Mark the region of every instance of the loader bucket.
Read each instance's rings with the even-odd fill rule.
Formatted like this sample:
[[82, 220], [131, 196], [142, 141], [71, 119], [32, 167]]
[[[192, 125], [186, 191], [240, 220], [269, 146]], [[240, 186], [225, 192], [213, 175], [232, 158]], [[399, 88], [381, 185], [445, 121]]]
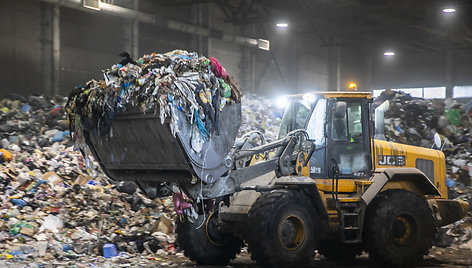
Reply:
[[177, 110], [179, 132], [176, 139], [172, 136], [168, 122], [161, 124], [159, 114], [144, 114], [139, 111], [126, 111], [120, 114], [113, 123], [110, 130], [106, 136], [101, 136], [97, 129], [93, 129], [85, 133], [86, 141], [96, 159], [106, 174], [113, 180], [136, 180], [145, 182], [175, 182], [190, 181], [194, 175], [206, 183], [212, 183], [229, 170], [224, 165], [224, 159], [234, 144], [241, 121], [241, 103], [226, 105], [219, 115], [219, 136], [213, 131], [208, 139], [204, 141], [200, 152], [196, 152], [192, 147], [191, 141], [193, 128], [183, 112]]

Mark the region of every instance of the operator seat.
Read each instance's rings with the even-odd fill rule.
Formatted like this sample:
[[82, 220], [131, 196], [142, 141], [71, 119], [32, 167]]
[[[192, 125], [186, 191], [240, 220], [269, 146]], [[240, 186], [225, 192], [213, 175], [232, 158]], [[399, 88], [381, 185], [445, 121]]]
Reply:
[[347, 105], [346, 102], [341, 102], [341, 101], [336, 103], [334, 110], [333, 116], [332, 133], [332, 139], [335, 140], [347, 140], [346, 117], [346, 109]]
[[346, 140], [347, 136], [346, 129], [346, 123], [344, 118], [335, 118], [333, 121], [333, 139], [338, 140]]

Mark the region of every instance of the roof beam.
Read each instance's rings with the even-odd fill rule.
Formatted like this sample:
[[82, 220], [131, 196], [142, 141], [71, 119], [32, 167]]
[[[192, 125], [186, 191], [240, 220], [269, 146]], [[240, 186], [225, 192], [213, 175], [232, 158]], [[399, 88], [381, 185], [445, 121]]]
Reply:
[[84, 8], [81, 0], [42, 0], [40, 1], [58, 5], [65, 7], [76, 9], [82, 11], [97, 13], [101, 12], [127, 19], [134, 19], [141, 22], [151, 24], [156, 24], [162, 27], [166, 27], [173, 30], [185, 32], [191, 34], [213, 38], [217, 38], [225, 41], [247, 46], [254, 47], [267, 50], [258, 45], [261, 41], [261, 40], [230, 33], [228, 33], [218, 29], [198, 26], [190, 23], [159, 17], [155, 14], [135, 10], [116, 5], [108, 4], [100, 1], [100, 11], [90, 11], [90, 9]]
[[[340, 18], [370, 14], [390, 14], [396, 11], [402, 11], [406, 9], [410, 11], [428, 9], [436, 9], [441, 10], [445, 4], [441, 3], [428, 1], [420, 1], [416, 0], [404, 5], [386, 5], [371, 7], [373, 6], [368, 6], [356, 8], [351, 7], [335, 8], [329, 8], [325, 9], [321, 8], [314, 9], [295, 14], [288, 14], [284, 17], [291, 21], [295, 21], [317, 19]], [[248, 18], [244, 20], [230, 20], [226, 21], [235, 24], [256, 24], [260, 23], [271, 22], [275, 20], [274, 16], [257, 16], [252, 18]], [[455, 5], [472, 5], [471, 1], [456, 1]]]

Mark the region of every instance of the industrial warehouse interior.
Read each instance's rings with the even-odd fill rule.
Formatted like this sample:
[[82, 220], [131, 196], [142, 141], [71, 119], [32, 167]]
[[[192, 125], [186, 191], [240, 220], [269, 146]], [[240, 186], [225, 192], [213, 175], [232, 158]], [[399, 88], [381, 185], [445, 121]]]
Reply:
[[2, 0], [0, 11], [0, 224], [0, 267], [407, 267], [472, 267], [472, 1], [452, 0], [98, 0]]

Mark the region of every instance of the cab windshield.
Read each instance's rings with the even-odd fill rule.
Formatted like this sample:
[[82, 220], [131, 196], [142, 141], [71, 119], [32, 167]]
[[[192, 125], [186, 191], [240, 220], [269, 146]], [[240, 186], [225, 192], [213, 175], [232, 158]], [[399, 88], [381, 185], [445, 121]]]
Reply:
[[279, 139], [283, 138], [288, 132], [298, 129], [305, 129], [305, 127], [311, 111], [309, 104], [303, 100], [297, 100], [291, 102], [286, 109], [281, 123], [279, 134]]

